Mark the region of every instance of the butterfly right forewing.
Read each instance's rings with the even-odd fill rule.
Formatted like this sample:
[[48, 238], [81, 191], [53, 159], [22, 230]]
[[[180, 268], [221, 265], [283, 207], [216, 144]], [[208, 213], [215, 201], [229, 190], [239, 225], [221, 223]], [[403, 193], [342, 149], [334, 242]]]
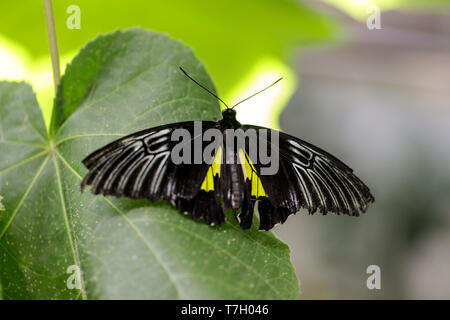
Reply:
[[332, 212], [339, 214], [356, 215], [366, 210], [369, 203], [375, 201], [368, 188], [359, 178], [355, 176], [350, 168], [338, 159], [325, 151], [304, 141], [284, 133], [278, 132], [279, 138], [277, 142], [271, 141], [272, 134], [274, 130], [256, 126], [247, 125], [243, 126], [246, 130], [252, 128], [258, 130], [262, 129], [270, 131], [266, 139], [258, 140], [257, 144], [266, 142], [272, 150], [279, 153], [279, 165], [278, 172], [273, 175], [261, 175], [261, 164], [255, 164], [255, 168], [261, 180], [268, 197], [260, 199], [258, 206], [261, 222], [260, 229], [271, 229], [274, 224], [285, 221], [288, 215], [295, 213], [304, 207], [311, 214], [318, 210], [323, 213]]
[[341, 161], [327, 152], [311, 144], [299, 139], [283, 133], [280, 133], [280, 152], [283, 158], [290, 162], [294, 170], [295, 176], [297, 183], [305, 191], [312, 195], [309, 200], [306, 206], [312, 213], [317, 209], [324, 213], [329, 212], [333, 212], [351, 215], [359, 215], [360, 212], [365, 212], [369, 203], [375, 201], [369, 189], [353, 172], [354, 171]]

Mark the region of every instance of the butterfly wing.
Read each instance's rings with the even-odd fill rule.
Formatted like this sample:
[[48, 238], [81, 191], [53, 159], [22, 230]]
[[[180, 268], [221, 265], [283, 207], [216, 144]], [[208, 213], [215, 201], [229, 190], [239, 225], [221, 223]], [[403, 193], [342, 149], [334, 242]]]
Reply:
[[[82, 161], [89, 170], [81, 184], [82, 189], [89, 184], [92, 193], [98, 194], [171, 201], [180, 212], [191, 213], [195, 221], [202, 218], [209, 224], [222, 224], [225, 220], [223, 209], [240, 209], [239, 219], [242, 228], [246, 229], [251, 226], [255, 202], [259, 200], [258, 208], [260, 215], [260, 229], [269, 230], [277, 223], [286, 221], [287, 217], [304, 207], [312, 214], [318, 210], [323, 213], [334, 212], [339, 214], [356, 215], [366, 210], [369, 203], [374, 201], [373, 197], [365, 184], [355, 176], [350, 168], [330, 154], [306, 142], [284, 133], [261, 127], [245, 125], [241, 128], [246, 133], [251, 129], [258, 130], [262, 129], [271, 132], [262, 139], [260, 134], [246, 141], [244, 146], [231, 148], [225, 144], [212, 157], [221, 164], [202, 162], [196, 165], [194, 159], [196, 141], [200, 140], [200, 147], [203, 152], [205, 145], [201, 136], [195, 136], [194, 121], [161, 126], [141, 131], [117, 140], [96, 151]], [[175, 129], [186, 129], [192, 138], [187, 142], [193, 151], [190, 163], [176, 164], [172, 162], [171, 153], [178, 141], [172, 141], [171, 136]], [[275, 174], [268, 175], [262, 174], [263, 167], [260, 162], [250, 159], [251, 147], [261, 149], [261, 142], [279, 153], [279, 168]], [[202, 121], [202, 129], [219, 128], [218, 122]], [[224, 159], [231, 156], [235, 161], [240, 159], [240, 163], [227, 164]], [[279, 139], [272, 140], [274, 132], [278, 133]]]
[[357, 216], [361, 212], [365, 212], [369, 204], [374, 201], [369, 189], [353, 172], [348, 166], [329, 153], [307, 142], [282, 132], [278, 132], [278, 143], [272, 140], [274, 130], [256, 126], [244, 125], [243, 129], [268, 130], [267, 138], [252, 142], [257, 144], [265, 143], [279, 154], [279, 167], [277, 173], [272, 175], [265, 175], [261, 174], [262, 165], [257, 163], [253, 165], [265, 191], [265, 196], [259, 197], [258, 209], [260, 216], [260, 229], [269, 230], [278, 222], [283, 223], [290, 214], [296, 213], [300, 209], [305, 207], [311, 215], [318, 210], [324, 214], [328, 212]]
[[[220, 203], [217, 199], [218, 194], [216, 190], [202, 189], [203, 182], [209, 173], [210, 164], [203, 161], [195, 165], [194, 156], [195, 141], [203, 142], [201, 136], [194, 136], [194, 121], [184, 122], [160, 126], [137, 132], [117, 140], [94, 152], [84, 159], [83, 163], [89, 170], [80, 184], [82, 188], [89, 185], [93, 194], [113, 195], [117, 197], [146, 198], [152, 201], [159, 200], [164, 200], [172, 202], [180, 212], [191, 213], [195, 220], [202, 218], [209, 224], [221, 224], [225, 219]], [[189, 142], [191, 150], [191, 162], [176, 164], [171, 160], [171, 152], [178, 141], [172, 141], [171, 136], [175, 129], [186, 129], [192, 138]], [[201, 121], [203, 130], [217, 127], [217, 123], [210, 121]], [[199, 145], [203, 151], [203, 144]]]

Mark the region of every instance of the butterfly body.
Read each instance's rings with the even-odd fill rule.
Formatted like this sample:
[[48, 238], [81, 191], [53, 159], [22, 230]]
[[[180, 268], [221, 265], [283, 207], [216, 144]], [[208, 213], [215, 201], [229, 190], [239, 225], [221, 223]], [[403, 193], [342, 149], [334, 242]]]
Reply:
[[222, 111], [222, 119], [218, 121], [220, 127], [223, 132], [227, 129], [231, 129], [229, 128], [236, 129], [241, 128], [242, 125], [237, 121], [236, 116], [236, 111], [233, 109], [228, 108]]
[[[213, 129], [221, 133], [223, 137], [209, 159], [197, 160], [195, 151], [190, 157], [190, 163], [174, 163], [171, 153], [179, 142], [172, 139], [175, 130], [186, 130], [192, 138], [185, 144], [190, 145], [190, 150], [205, 150], [209, 142], [197, 133], [196, 125], [200, 122], [190, 121], [166, 125], [137, 132], [113, 142], [89, 155], [83, 162], [89, 170], [81, 184], [82, 188], [90, 184], [92, 193], [97, 194], [170, 201], [180, 212], [191, 214], [194, 220], [204, 219], [209, 225], [221, 225], [225, 220], [225, 211], [229, 209], [237, 212], [241, 227], [246, 229], [251, 226], [255, 206], [257, 202], [260, 219], [260, 229], [269, 230], [277, 223], [283, 223], [288, 216], [304, 208], [311, 214], [318, 210], [323, 213], [331, 212], [356, 216], [367, 209], [368, 204], [374, 200], [367, 186], [353, 174], [352, 170], [332, 155], [306, 142], [286, 134], [271, 129], [248, 125], [241, 125], [236, 119], [236, 111], [228, 107], [222, 113], [222, 119], [217, 121], [200, 121], [203, 130]], [[276, 174], [263, 174], [265, 165], [259, 162], [259, 154], [254, 158], [250, 157], [252, 147], [260, 148], [263, 144], [272, 148], [272, 153], [279, 153], [278, 168]], [[228, 138], [233, 130], [238, 130], [245, 134], [255, 130], [257, 139], [250, 137], [241, 144], [232, 144]], [[262, 140], [262, 130], [270, 131]], [[274, 138], [279, 135], [279, 139], [276, 143]]]

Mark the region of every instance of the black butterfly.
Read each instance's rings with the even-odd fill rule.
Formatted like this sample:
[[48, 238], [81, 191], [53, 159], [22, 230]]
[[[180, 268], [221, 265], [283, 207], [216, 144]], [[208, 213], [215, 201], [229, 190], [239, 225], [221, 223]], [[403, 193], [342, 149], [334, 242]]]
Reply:
[[[165, 125], [137, 132], [117, 140], [94, 152], [84, 159], [83, 163], [89, 170], [81, 184], [82, 189], [87, 185], [93, 186], [90, 191], [94, 194], [98, 194], [169, 201], [181, 212], [191, 214], [194, 220], [203, 219], [210, 225], [221, 225], [225, 220], [224, 211], [230, 208], [235, 211], [239, 209], [238, 219], [243, 230], [251, 227], [255, 204], [257, 200], [260, 220], [259, 229], [268, 230], [278, 223], [283, 223], [288, 216], [305, 207], [311, 215], [318, 210], [324, 214], [328, 212], [358, 216], [360, 211], [365, 212], [369, 203], [375, 201], [368, 187], [352, 173], [352, 169], [330, 154], [304, 141], [284, 133], [261, 127], [249, 125], [241, 125], [236, 119], [236, 111], [228, 107], [222, 113], [223, 119], [218, 121], [201, 121], [202, 130], [216, 128], [226, 136], [228, 129], [241, 129], [245, 134], [251, 130], [270, 130], [264, 139], [246, 139], [244, 144], [236, 144], [231, 147], [224, 140], [208, 159], [196, 163], [192, 153], [189, 163], [175, 164], [171, 158], [171, 154], [178, 142], [170, 139], [175, 129], [184, 129], [193, 136], [195, 132], [195, 121], [190, 121]], [[259, 149], [262, 143], [273, 147], [272, 134], [278, 134], [279, 138], [274, 150], [279, 153], [279, 165], [277, 173], [272, 175], [261, 174], [264, 167], [259, 161], [249, 157], [250, 149], [255, 146]], [[188, 142], [193, 149], [196, 143], [203, 151], [207, 144], [201, 137], [195, 136]], [[186, 74], [184, 70], [179, 68], [193, 81], [225, 104], [220, 98]], [[226, 161], [231, 158], [238, 161]]]

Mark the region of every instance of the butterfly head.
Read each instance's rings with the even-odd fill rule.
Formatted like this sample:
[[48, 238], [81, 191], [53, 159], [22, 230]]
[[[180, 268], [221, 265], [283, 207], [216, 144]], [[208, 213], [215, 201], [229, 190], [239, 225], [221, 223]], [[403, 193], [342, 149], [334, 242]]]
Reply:
[[236, 120], [236, 112], [235, 110], [230, 108], [227, 108], [222, 111], [222, 115], [224, 120], [228, 120], [231, 121]]

